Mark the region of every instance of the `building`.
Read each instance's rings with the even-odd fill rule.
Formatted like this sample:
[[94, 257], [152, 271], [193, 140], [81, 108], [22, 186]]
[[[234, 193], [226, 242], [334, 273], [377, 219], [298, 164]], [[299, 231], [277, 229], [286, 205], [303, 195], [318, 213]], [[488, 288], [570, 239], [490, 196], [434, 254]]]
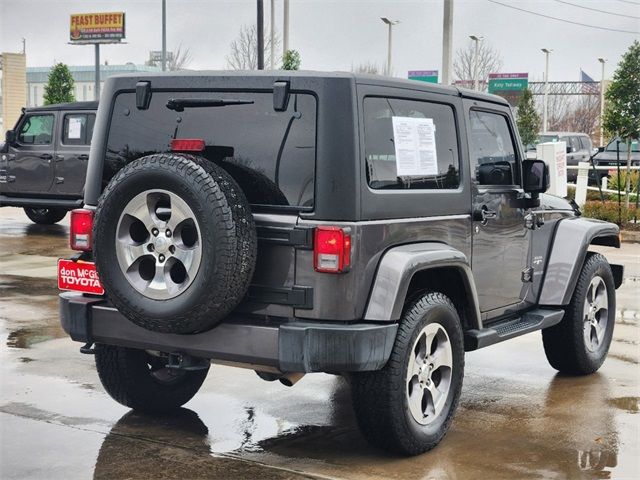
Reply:
[[11, 128], [17, 120], [26, 101], [26, 91], [25, 87], [26, 75], [26, 56], [21, 53], [11, 53], [3, 52], [0, 56], [0, 69], [2, 76], [0, 83], [0, 132], [2, 135], [0, 142], [4, 141], [4, 132], [6, 128]]
[[[49, 73], [52, 67], [28, 67], [26, 70], [26, 106], [31, 107], [43, 105], [44, 88], [47, 83]], [[68, 66], [75, 83], [75, 97], [77, 101], [87, 101], [94, 100], [95, 66]], [[128, 63], [124, 65], [100, 65], [100, 72], [101, 86], [108, 77], [115, 75], [142, 72], [154, 72], [161, 71], [161, 68], [154, 66], [140, 65], [136, 65], [132, 63]]]

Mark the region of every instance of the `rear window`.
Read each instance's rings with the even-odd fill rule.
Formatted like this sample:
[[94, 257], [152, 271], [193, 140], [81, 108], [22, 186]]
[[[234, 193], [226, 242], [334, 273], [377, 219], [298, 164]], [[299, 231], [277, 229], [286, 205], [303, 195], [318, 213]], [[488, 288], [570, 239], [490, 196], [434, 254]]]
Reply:
[[[118, 166], [147, 154], [168, 151], [172, 138], [204, 139], [206, 145], [205, 156], [227, 170], [239, 183], [251, 204], [301, 207], [308, 209], [313, 208], [316, 148], [316, 98], [308, 93], [292, 93], [285, 113], [273, 110], [273, 95], [269, 93], [229, 92], [154, 92], [148, 110], [137, 110], [134, 93], [121, 93], [116, 98], [108, 139], [107, 162]], [[180, 113], [166, 107], [170, 99], [217, 99], [246, 101], [254, 103], [211, 107], [186, 107]]]

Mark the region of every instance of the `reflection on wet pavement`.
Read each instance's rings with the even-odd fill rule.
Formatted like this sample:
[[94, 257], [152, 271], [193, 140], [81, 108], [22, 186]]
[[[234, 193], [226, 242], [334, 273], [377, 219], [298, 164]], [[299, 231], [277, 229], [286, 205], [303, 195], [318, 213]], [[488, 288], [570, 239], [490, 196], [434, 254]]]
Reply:
[[[24, 478], [226, 478], [315, 478], [392, 479], [640, 478], [639, 376], [640, 334], [636, 313], [640, 308], [636, 282], [627, 280], [618, 294], [619, 313], [610, 356], [598, 374], [577, 378], [558, 375], [545, 361], [539, 332], [467, 355], [467, 366], [460, 408], [446, 440], [432, 452], [412, 459], [393, 456], [370, 447], [357, 431], [347, 381], [342, 377], [320, 374], [308, 375], [292, 388], [262, 381], [251, 371], [214, 365], [200, 393], [186, 407], [169, 415], [154, 417], [132, 412], [107, 397], [99, 382], [91, 356], [78, 354], [79, 345], [68, 340], [59, 325], [55, 278], [3, 275], [2, 260], [12, 252], [49, 257], [53, 263], [57, 256], [67, 256], [66, 231], [34, 229], [16, 212], [7, 222], [0, 208], [0, 337], [0, 475], [3, 479]], [[640, 276], [640, 244], [615, 253], [626, 263], [626, 275]]]

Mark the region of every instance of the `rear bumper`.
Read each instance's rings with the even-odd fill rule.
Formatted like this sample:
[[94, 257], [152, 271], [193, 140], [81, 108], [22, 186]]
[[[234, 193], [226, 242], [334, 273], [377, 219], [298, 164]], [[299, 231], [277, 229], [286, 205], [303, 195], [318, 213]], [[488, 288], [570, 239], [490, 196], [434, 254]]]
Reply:
[[114, 308], [105, 304], [101, 298], [84, 296], [78, 293], [67, 292], [60, 294], [60, 316], [62, 327], [75, 342], [92, 342], [173, 353], [180, 353], [213, 360], [274, 368], [284, 372], [348, 372], [377, 370], [383, 367], [390, 356], [397, 330], [397, 324], [339, 323], [304, 322], [288, 320], [282, 321], [259, 319], [248, 317], [232, 317], [213, 329], [202, 333], [186, 335], [158, 333], [146, 330], [130, 322]]

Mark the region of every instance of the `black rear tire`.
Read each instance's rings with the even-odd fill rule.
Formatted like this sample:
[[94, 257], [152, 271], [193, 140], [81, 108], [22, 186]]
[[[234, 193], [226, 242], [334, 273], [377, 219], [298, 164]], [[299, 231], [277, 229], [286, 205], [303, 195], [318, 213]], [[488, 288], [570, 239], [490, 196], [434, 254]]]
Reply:
[[[542, 330], [542, 335], [545, 353], [550, 364], [554, 368], [563, 373], [575, 375], [584, 375], [593, 373], [598, 370], [606, 358], [612, 339], [615, 321], [615, 289], [613, 275], [609, 264], [604, 256], [594, 253], [589, 253], [580, 273], [571, 301], [565, 311], [565, 315], [560, 323], [552, 327]], [[601, 279], [606, 291], [602, 295], [606, 294], [607, 311], [600, 318], [605, 324], [602, 328], [602, 337], [599, 341], [595, 332], [596, 328], [586, 324], [585, 319], [588, 314], [585, 304], [592, 282], [600, 283], [597, 279]], [[586, 328], [592, 341], [588, 344], [587, 339]]]
[[[378, 371], [354, 373], [350, 376], [353, 404], [359, 426], [366, 439], [372, 444], [385, 450], [406, 455], [417, 455], [432, 449], [442, 440], [452, 421], [460, 396], [464, 372], [464, 353], [463, 334], [459, 316], [453, 303], [443, 294], [431, 291], [407, 306], [402, 318], [391, 355], [385, 367]], [[425, 413], [426, 424], [420, 423], [411, 412], [408, 396], [411, 375], [408, 370], [418, 337], [430, 326], [437, 326], [443, 329], [450, 344], [452, 365], [449, 372], [448, 385], [441, 408], [430, 420]], [[422, 409], [430, 410], [424, 406], [425, 397], [422, 397]], [[437, 389], [443, 388], [440, 380]]]
[[[251, 212], [242, 192], [228, 174], [214, 165], [204, 164], [205, 160], [177, 154], [159, 154], [141, 158], [125, 166], [111, 181], [100, 198], [94, 223], [94, 256], [98, 272], [107, 295], [117, 309], [131, 321], [146, 329], [166, 333], [192, 333], [209, 329], [221, 322], [238, 304], [246, 293], [255, 267], [257, 236]], [[177, 293], [158, 289], [151, 294], [146, 291], [153, 283], [135, 282], [144, 273], [142, 269], [154, 264], [156, 269], [165, 264], [165, 259], [154, 258], [154, 250], [145, 251], [140, 258], [147, 264], [140, 263], [138, 272], [123, 268], [119, 262], [117, 242], [121, 241], [122, 216], [134, 198], [152, 191], [168, 192], [191, 209], [190, 218], [199, 230], [197, 241], [201, 253], [199, 263], [188, 276], [183, 274], [184, 288]], [[140, 224], [141, 245], [145, 245], [152, 238], [153, 225]]]
[[97, 344], [95, 350], [95, 361], [100, 380], [106, 391], [114, 400], [132, 409], [147, 412], [164, 412], [179, 408], [190, 400], [199, 390], [207, 375], [209, 368], [197, 370], [182, 370], [168, 369], [163, 366], [167, 362], [161, 357], [156, 357], [143, 350], [132, 349], [123, 347]]
[[25, 213], [29, 218], [32, 221], [37, 224], [48, 225], [54, 224], [62, 220], [67, 215], [67, 210], [59, 208], [37, 208], [25, 207], [24, 209]]

